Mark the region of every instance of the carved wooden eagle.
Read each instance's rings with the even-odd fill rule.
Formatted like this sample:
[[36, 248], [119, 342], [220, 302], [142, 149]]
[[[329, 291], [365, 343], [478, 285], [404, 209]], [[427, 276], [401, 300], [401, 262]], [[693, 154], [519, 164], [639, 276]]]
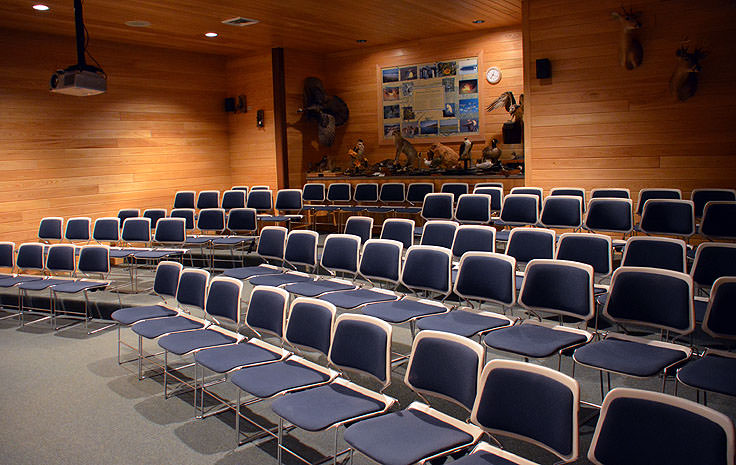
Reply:
[[518, 104], [513, 94], [510, 90], [503, 93], [492, 103], [487, 107], [487, 111], [490, 112], [498, 108], [503, 107], [511, 116], [510, 122], [513, 123], [521, 122], [523, 119], [523, 110], [524, 98], [523, 94], [520, 94]]

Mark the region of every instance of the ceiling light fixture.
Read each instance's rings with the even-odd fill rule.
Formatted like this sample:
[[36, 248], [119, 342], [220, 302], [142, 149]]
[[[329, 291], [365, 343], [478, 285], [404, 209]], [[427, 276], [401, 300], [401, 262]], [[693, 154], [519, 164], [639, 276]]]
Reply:
[[208, 32], [204, 34], [204, 35], [209, 38], [213, 38], [218, 36], [218, 33], [214, 32]]
[[481, 24], [485, 22], [485, 21], [481, 19], [478, 19], [471, 21], [475, 24]]
[[47, 5], [41, 4], [40, 4], [33, 5], [32, 9], [39, 11], [47, 11], [50, 9]]

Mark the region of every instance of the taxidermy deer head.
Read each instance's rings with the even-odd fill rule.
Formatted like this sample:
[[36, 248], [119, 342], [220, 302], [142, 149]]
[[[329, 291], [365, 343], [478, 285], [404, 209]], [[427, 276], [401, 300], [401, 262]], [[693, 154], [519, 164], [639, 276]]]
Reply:
[[693, 96], [697, 90], [698, 80], [698, 74], [701, 69], [699, 61], [707, 56], [707, 52], [701, 47], [697, 47], [690, 53], [689, 47], [685, 41], [676, 52], [678, 59], [678, 64], [670, 79], [670, 91], [679, 101], [684, 101]]
[[620, 62], [622, 67], [629, 70], [636, 68], [641, 64], [643, 57], [643, 50], [640, 42], [635, 36], [637, 30], [641, 28], [641, 24], [639, 20], [640, 13], [634, 13], [633, 10], [628, 11], [622, 6], [621, 11], [615, 11], [610, 14], [615, 18], [618, 19], [622, 26], [621, 39], [619, 53]]

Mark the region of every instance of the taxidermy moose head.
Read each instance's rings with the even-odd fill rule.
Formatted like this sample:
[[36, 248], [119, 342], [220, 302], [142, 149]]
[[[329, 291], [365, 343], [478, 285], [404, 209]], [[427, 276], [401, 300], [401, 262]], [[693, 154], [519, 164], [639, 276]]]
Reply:
[[641, 44], [635, 35], [637, 30], [641, 28], [641, 24], [639, 20], [640, 13], [634, 13], [633, 10], [627, 11], [623, 6], [620, 11], [615, 11], [610, 14], [615, 18], [618, 19], [622, 26], [621, 39], [619, 53], [620, 64], [623, 68], [630, 70], [640, 66], [643, 58], [643, 50]]
[[690, 53], [688, 44], [684, 42], [676, 52], [678, 59], [678, 64], [670, 79], [670, 91], [679, 101], [684, 101], [693, 96], [697, 90], [698, 82], [698, 74], [701, 69], [699, 61], [707, 56], [707, 52], [701, 47], [697, 47]]

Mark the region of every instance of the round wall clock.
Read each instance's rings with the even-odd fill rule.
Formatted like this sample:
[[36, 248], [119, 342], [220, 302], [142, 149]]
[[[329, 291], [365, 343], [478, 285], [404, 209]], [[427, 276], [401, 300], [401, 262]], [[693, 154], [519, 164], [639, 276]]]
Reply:
[[491, 84], [497, 84], [501, 79], [501, 72], [498, 67], [493, 66], [495, 67], [489, 67], [486, 72], [486, 77], [487, 81]]

